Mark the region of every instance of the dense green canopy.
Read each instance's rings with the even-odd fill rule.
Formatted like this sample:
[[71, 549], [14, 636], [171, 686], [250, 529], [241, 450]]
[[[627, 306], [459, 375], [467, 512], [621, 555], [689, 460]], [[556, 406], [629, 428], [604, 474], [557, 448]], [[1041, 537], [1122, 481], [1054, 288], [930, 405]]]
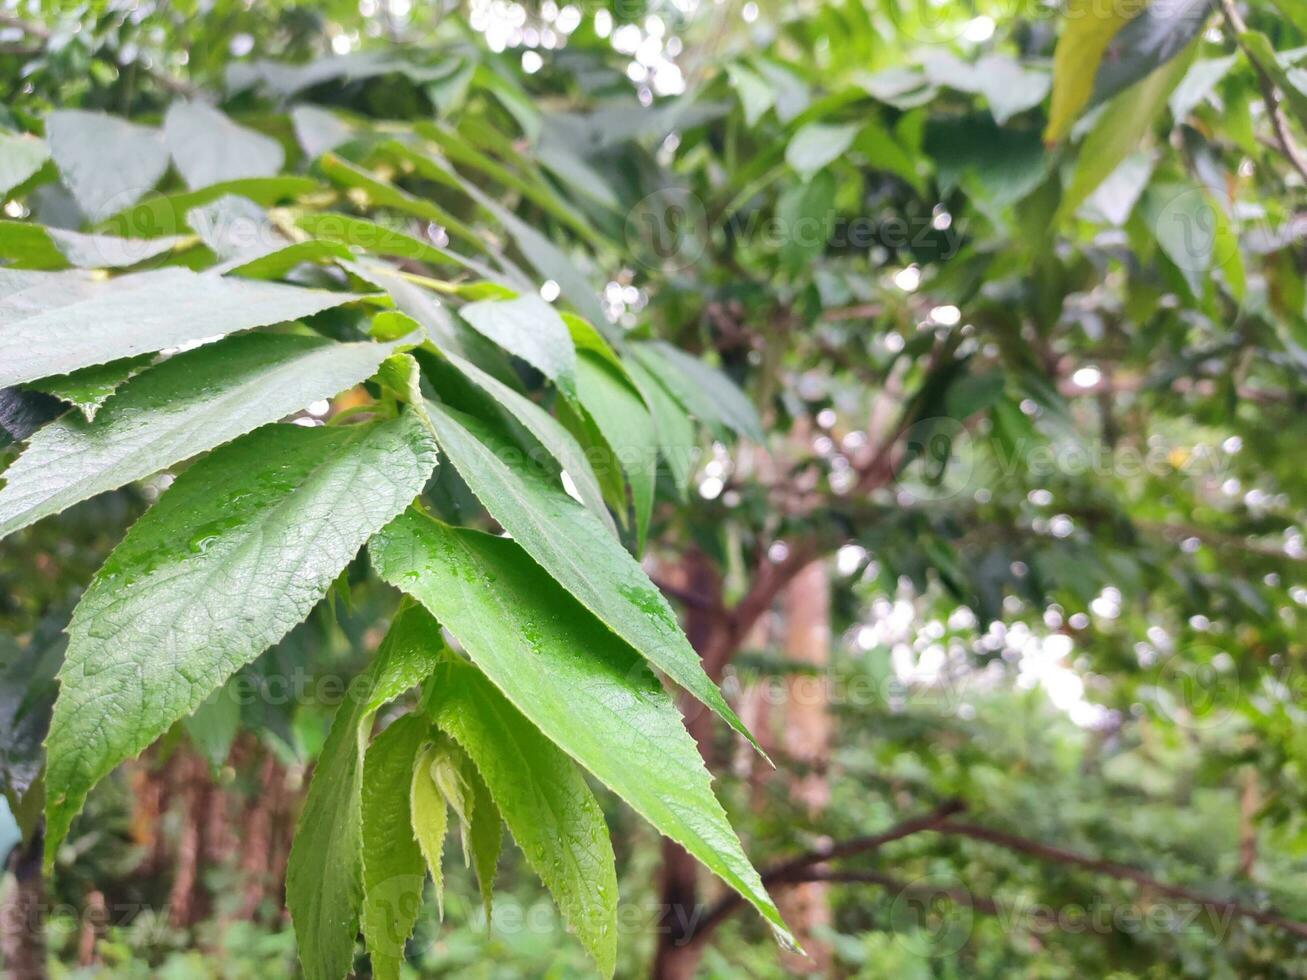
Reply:
[[[125, 975], [253, 973], [475, 975], [781, 976], [810, 968], [841, 976], [1299, 976], [1307, 942], [1307, 746], [1301, 674], [1307, 653], [1307, 259], [1307, 18], [1294, 0], [1022, 4], [871, 0], [813, 4], [417, 5], [401, 0], [300, 5], [20, 3], [0, 20], [0, 782], [9, 908], [46, 888], [44, 927], [1, 936], [8, 969], [42, 936], [51, 963], [99, 962]], [[265, 867], [242, 863], [239, 817], [199, 821], [222, 808], [252, 814]], [[802, 603], [804, 573], [827, 569], [829, 606]], [[684, 871], [661, 833], [712, 872]], [[791, 638], [815, 616], [819, 655]], [[824, 916], [792, 897], [816, 882]], [[816, 716], [820, 752], [798, 738]]]

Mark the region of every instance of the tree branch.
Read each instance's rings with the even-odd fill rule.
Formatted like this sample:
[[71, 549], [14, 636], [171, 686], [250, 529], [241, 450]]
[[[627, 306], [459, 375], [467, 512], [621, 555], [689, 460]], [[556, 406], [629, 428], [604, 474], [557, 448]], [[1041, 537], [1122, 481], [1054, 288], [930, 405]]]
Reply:
[[[1107, 860], [1093, 858], [1004, 831], [950, 818], [966, 808], [960, 801], [947, 801], [928, 813], [899, 823], [881, 834], [860, 837], [815, 848], [768, 869], [760, 877], [767, 888], [785, 887], [803, 882], [819, 881], [878, 884], [901, 891], [911, 891], [911, 886], [875, 871], [834, 870], [823, 867], [827, 862], [866, 853], [918, 833], [928, 831], [990, 843], [1044, 862], [1073, 866], [1103, 876], [1133, 882], [1152, 892], [1253, 921], [1307, 939], [1307, 923], [1289, 919], [1271, 910], [1253, 908], [1234, 901], [1212, 898], [1182, 886], [1167, 884], [1134, 867]], [[710, 907], [684, 942], [688, 944], [704, 943], [719, 925], [744, 903], [734, 892]], [[986, 913], [997, 914], [998, 906], [990, 899], [961, 890], [956, 893], [931, 891], [934, 895], [943, 894]]]
[[1281, 97], [1274, 81], [1242, 43], [1240, 36], [1248, 31], [1248, 25], [1243, 19], [1233, 0], [1220, 0], [1220, 6], [1227, 25], [1234, 35], [1234, 41], [1244, 52], [1255, 71], [1276, 139], [1282, 153], [1298, 173], [1307, 181], [1307, 159], [1294, 140], [1282, 108]]
[[[764, 871], [761, 876], [763, 884], [768, 887], [814, 879], [806, 877], [814, 866], [832, 860], [867, 852], [925, 830], [933, 829], [964, 808], [960, 801], [948, 801], [928, 813], [904, 821], [879, 834], [855, 838], [813, 849]], [[711, 906], [699, 922], [688, 942], [695, 943], [703, 942], [717, 926], [743, 904], [743, 900], [737, 893], [730, 893]]]
[[1105, 876], [1134, 882], [1154, 892], [1245, 918], [1283, 930], [1301, 938], [1307, 938], [1307, 923], [1288, 919], [1272, 911], [1252, 908], [1232, 901], [1211, 898], [1184, 887], [1164, 883], [1138, 869], [1111, 861], [1093, 858], [1006, 832], [963, 821], [947, 821], [933, 828], [941, 833], [987, 842], [1042, 861], [1075, 866]]

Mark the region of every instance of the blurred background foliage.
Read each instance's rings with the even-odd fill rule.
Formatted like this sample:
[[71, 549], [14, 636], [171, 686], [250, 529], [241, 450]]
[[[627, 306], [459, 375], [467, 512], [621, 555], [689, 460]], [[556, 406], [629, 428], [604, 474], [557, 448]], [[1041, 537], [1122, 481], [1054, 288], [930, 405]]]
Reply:
[[[651, 537], [654, 567], [721, 657], [712, 667], [779, 764], [763, 769], [718, 731], [700, 741], [751, 856], [764, 867], [922, 815], [960, 811], [945, 824], [823, 866], [831, 879], [793, 888], [814, 960], [781, 959], [758, 921], [724, 914], [688, 968], [703, 976], [1297, 977], [1307, 975], [1307, 176], [1294, 160], [1307, 118], [1307, 19], [1294, 0], [1239, 6], [1153, 0], [1081, 81], [1083, 106], [1055, 121], [1054, 49], [1084, 10], [1022, 0], [849, 0], [841, 3], [9, 2], [0, 8], [0, 126], [38, 132], [49, 108], [101, 108], [156, 119], [173, 99], [210, 91], [243, 123], [295, 145], [280, 111], [291, 102], [331, 109], [339, 120], [442, 120], [447, 154], [566, 254], [552, 279], [579, 312], [675, 342], [719, 364], [759, 406], [767, 431], [763, 443], [710, 443], [680, 475], [664, 474]], [[53, 976], [255, 977], [295, 972], [278, 876], [306, 771], [333, 707], [320, 679], [353, 676], [374, 648], [391, 603], [363, 574], [346, 575], [330, 603], [244, 674], [256, 693], [236, 709], [204, 711], [93, 794], [49, 895], [46, 943]], [[158, 487], [138, 485], [0, 543], [5, 780], [33, 762], [74, 598], [113, 542]], [[414, 976], [573, 977], [589, 969], [517, 855], [505, 856], [494, 928], [487, 930], [470, 875], [451, 881], [445, 924], [425, 916], [410, 951]], [[676, 927], [659, 918], [669, 876], [658, 840], [611, 799], [605, 798], [623, 880], [622, 974], [644, 976]], [[57, 181], [17, 189], [7, 216], [81, 228], [85, 220]], [[540, 166], [592, 233], [582, 234], [504, 179], [522, 155]], [[404, 187], [438, 197], [440, 190], [386, 157], [359, 150]], [[509, 252], [537, 269], [560, 261], [518, 238]], [[957, 829], [978, 826], [1019, 837], [1017, 845]], [[460, 220], [477, 220], [468, 202], [441, 199]], [[26, 425], [2, 418], [10, 451]], [[587, 309], [565, 278], [593, 285]], [[0, 839], [17, 840], [13, 816], [0, 821]]]

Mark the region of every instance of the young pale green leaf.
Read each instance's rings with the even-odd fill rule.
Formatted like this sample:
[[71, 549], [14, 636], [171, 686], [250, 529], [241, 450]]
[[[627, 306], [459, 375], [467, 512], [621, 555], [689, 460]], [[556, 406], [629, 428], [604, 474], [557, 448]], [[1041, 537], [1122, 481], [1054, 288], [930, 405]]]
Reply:
[[71, 268], [125, 268], [169, 252], [185, 240], [174, 235], [148, 239], [130, 239], [107, 235], [87, 234], [46, 227], [28, 222], [0, 221], [0, 257], [9, 260], [17, 268], [49, 270]]
[[93, 421], [99, 410], [120, 386], [145, 369], [154, 361], [155, 355], [144, 354], [82, 369], [65, 375], [43, 379], [24, 386], [30, 389], [44, 392], [70, 404], [80, 410], [88, 422]]
[[630, 346], [632, 350], [648, 371], [658, 378], [685, 408], [708, 426], [721, 425], [757, 442], [762, 442], [764, 438], [756, 410], [743, 393], [724, 375], [694, 356], [661, 341]]
[[510, 412], [553, 457], [572, 481], [582, 502], [600, 519], [616, 538], [617, 532], [593, 469], [583, 450], [571, 433], [550, 414], [530, 400], [470, 362], [447, 351], [444, 355], [458, 370]]
[[613, 852], [602, 811], [577, 767], [472, 666], [455, 662], [442, 677], [434, 714], [437, 724], [460, 744], [478, 768], [514, 839], [605, 976], [613, 974], [616, 952], [617, 884]]
[[0, 196], [4, 195], [36, 174], [50, 157], [49, 148], [44, 142], [29, 135], [12, 134], [0, 132]]
[[658, 438], [653, 419], [639, 392], [603, 358], [591, 351], [583, 350], [577, 354], [577, 394], [618, 459], [629, 482], [634, 509], [638, 552], [642, 551], [653, 508], [657, 473]]
[[364, 754], [376, 710], [423, 680], [436, 668], [443, 645], [439, 626], [420, 606], [408, 605], [398, 612], [370, 667], [356, 685], [351, 685], [336, 713], [313, 774], [291, 848], [286, 879], [286, 901], [293, 920], [301, 964], [308, 980], [339, 980], [351, 971], [363, 900], [362, 833], [362, 791]]
[[70, 641], [48, 740], [46, 862], [51, 861], [90, 788], [118, 763], [137, 754], [178, 720], [192, 712], [227, 678], [302, 621], [366, 540], [419, 494], [435, 466], [436, 450], [425, 425], [411, 412], [392, 421], [355, 427], [266, 426], [187, 469], [117, 546], [85, 592], [69, 626]]
[[[459, 641], [477, 666], [542, 733], [617, 793], [664, 834], [681, 844], [761, 911], [783, 941], [791, 941], [781, 918], [746, 856], [711, 788], [711, 779], [674, 703], [634, 651], [578, 603], [529, 558], [515, 541], [444, 525], [410, 509], [375, 538], [368, 550], [381, 577], [420, 600]], [[589, 549], [573, 541], [575, 553], [590, 555]]]
[[391, 350], [391, 345], [368, 343], [342, 344], [311, 336], [254, 333], [240, 335], [175, 356], [135, 378], [113, 396], [91, 422], [67, 415], [33, 434], [25, 452], [3, 473], [4, 485], [0, 490], [0, 537], [104, 491], [114, 489], [227, 442], [263, 424], [283, 418], [320, 398], [331, 396], [369, 377]]
[[172, 103], [164, 117], [163, 130], [168, 149], [187, 186], [193, 189], [228, 181], [277, 175], [284, 162], [284, 150], [277, 141], [233, 122], [225, 113], [202, 102], [181, 101]]
[[0, 300], [0, 387], [39, 379], [118, 359], [303, 317], [358, 299], [354, 294], [198, 274], [182, 268], [172, 267], [86, 284], [71, 296], [53, 284], [43, 293], [34, 289]]
[[429, 743], [419, 754], [412, 775], [410, 787], [410, 809], [413, 831], [432, 879], [440, 919], [444, 916], [443, 897], [443, 849], [448, 827], [448, 808], [431, 774], [431, 768], [436, 759], [436, 746]]
[[694, 426], [686, 412], [664, 385], [637, 358], [630, 358], [626, 366], [628, 373], [639, 389], [654, 418], [659, 450], [668, 467], [674, 484], [684, 498], [687, 493], [700, 449]]
[[687, 641], [670, 606], [639, 565], [591, 513], [535, 467], [508, 462], [521, 456], [483, 423], [428, 402], [429, 415], [441, 447], [465, 482], [494, 518], [544, 570], [583, 605], [649, 661], [743, 735], [752, 738], [703, 669], [701, 660]]
[[1062, 21], [1062, 26], [1054, 54], [1052, 102], [1049, 121], [1044, 137], [1047, 143], [1059, 142], [1070, 130], [1077, 117], [1091, 97], [1095, 78], [1107, 47], [1119, 30], [1144, 8], [1142, 3], [1101, 3], [1096, 0], [1069, 0]]
[[[441, 798], [455, 814], [458, 822], [465, 865], [473, 866], [488, 922], [492, 909], [493, 887], [502, 838], [502, 818], [480, 773], [471, 759], [457, 743], [443, 733], [436, 733], [428, 773]], [[443, 682], [443, 676], [435, 680], [438, 685]]]
[[94, 222], [132, 205], [153, 188], [167, 169], [169, 160], [167, 147], [159, 130], [134, 124], [102, 113], [79, 110], [56, 110], [46, 117], [46, 138], [54, 161], [79, 207]]
[[1169, 97], [1192, 63], [1196, 45], [1192, 45], [1185, 53], [1171, 60], [1143, 80], [1114, 97], [1104, 108], [1078, 149], [1075, 169], [1059, 207], [1057, 220], [1068, 218], [1129, 155], [1137, 150], [1165, 108]]
[[363, 903], [360, 922], [372, 963], [372, 975], [379, 980], [398, 980], [404, 957], [404, 947], [420, 912], [425, 875], [423, 857], [413, 831], [409, 796], [416, 757], [430, 729], [429, 721], [417, 713], [398, 718], [375, 739], [366, 751], [362, 787], [362, 827]]
[[816, 122], [811, 122], [799, 129], [787, 145], [785, 155], [786, 161], [805, 182], [811, 179], [815, 174], [840, 157], [847, 151], [858, 131], [859, 126], [855, 123], [835, 125]]
[[470, 303], [460, 309], [460, 316], [479, 332], [512, 354], [532, 365], [570, 396], [575, 395], [576, 352], [566, 325], [554, 308], [536, 295], [527, 294], [511, 300], [493, 300]]

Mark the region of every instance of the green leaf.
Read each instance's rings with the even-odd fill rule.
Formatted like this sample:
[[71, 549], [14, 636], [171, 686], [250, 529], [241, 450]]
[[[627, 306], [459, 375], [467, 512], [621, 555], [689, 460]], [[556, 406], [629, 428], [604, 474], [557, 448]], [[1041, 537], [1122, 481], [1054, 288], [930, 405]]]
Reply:
[[1141, 80], [1182, 52], [1200, 33], [1212, 14], [1213, 0], [1168, 0], [1149, 4], [1114, 35], [1108, 44], [1095, 75], [1091, 104], [1099, 104]]
[[1061, 201], [1057, 221], [1072, 214], [1089, 196], [1129, 155], [1137, 150], [1153, 128], [1166, 105], [1169, 97], [1191, 64], [1196, 47], [1191, 47], [1185, 55], [1172, 60], [1142, 81], [1116, 96], [1107, 104], [1078, 148], [1075, 170]]
[[657, 473], [658, 440], [652, 417], [638, 390], [603, 358], [591, 351], [583, 350], [577, 356], [577, 394], [617, 457], [630, 485], [637, 529], [637, 552], [642, 552], [653, 508]]
[[0, 133], [0, 196], [4, 196], [36, 174], [50, 157], [50, 150], [44, 142], [29, 135]]
[[370, 667], [357, 684], [351, 684], [337, 712], [315, 768], [293, 841], [286, 876], [286, 901], [293, 920], [301, 964], [308, 980], [339, 980], [351, 971], [363, 900], [362, 835], [362, 789], [364, 754], [376, 710], [424, 680], [438, 664], [443, 644], [439, 626], [420, 606], [406, 605], [398, 612]]
[[673, 483], [684, 499], [696, 465], [700, 447], [694, 426], [685, 410], [666, 387], [637, 359], [631, 358], [626, 365], [628, 373], [640, 390], [653, 415], [660, 452], [669, 469]]
[[753, 127], [764, 114], [774, 105], [775, 95], [771, 85], [753, 70], [735, 61], [727, 66], [728, 76], [739, 97], [747, 126]]
[[228, 181], [277, 175], [284, 162], [284, 150], [277, 141], [235, 123], [221, 111], [202, 102], [180, 101], [172, 103], [164, 117], [163, 130], [168, 149], [178, 170], [188, 187], [194, 189]]
[[[368, 550], [381, 577], [422, 602], [460, 642], [467, 653], [516, 708], [549, 738], [631, 805], [663, 833], [686, 848], [764, 914], [782, 941], [792, 942], [780, 916], [753, 869], [712, 790], [710, 777], [674, 703], [633, 651], [532, 562], [516, 542], [465, 529], [451, 528], [411, 510], [376, 537]], [[589, 548], [573, 540], [574, 554], [591, 556]]]
[[155, 196], [111, 215], [104, 223], [106, 228], [121, 236], [153, 237], [165, 234], [173, 234], [185, 229], [187, 216], [197, 208], [227, 196], [243, 197], [261, 206], [271, 206], [282, 201], [298, 199], [322, 192], [327, 189], [321, 182], [306, 177], [293, 175], [280, 175], [273, 177], [247, 178], [224, 182], [193, 190]]
[[475, 763], [516, 842], [605, 976], [611, 976], [615, 967], [617, 895], [615, 861], [602, 811], [577, 767], [474, 668], [455, 662], [441, 678], [435, 713], [437, 724], [457, 741]]
[[486, 278], [494, 279], [497, 273], [481, 263], [435, 246], [388, 226], [333, 212], [305, 214], [297, 218], [296, 225], [317, 238], [364, 250], [378, 256], [412, 259], [440, 266], [454, 266], [467, 268]]
[[787, 145], [785, 155], [786, 162], [797, 172], [801, 180], [808, 181], [819, 171], [844, 154], [853, 142], [859, 128], [855, 123], [835, 125], [813, 122], [805, 125], [798, 130]]
[[707, 425], [723, 425], [741, 435], [760, 443], [764, 441], [761, 424], [754, 406], [735, 384], [723, 374], [692, 355], [663, 342], [632, 345], [633, 350], [649, 372], [659, 379], [689, 411]]
[[46, 138], [54, 161], [79, 207], [94, 222], [132, 205], [153, 188], [167, 169], [169, 158], [162, 132], [101, 113], [78, 110], [56, 110], [46, 117]]
[[684, 635], [668, 603], [637, 562], [591, 513], [536, 469], [525, 465], [511, 466], [512, 448], [485, 425], [467, 416], [461, 416], [437, 404], [427, 404], [440, 447], [490, 514], [559, 584], [645, 658], [746, 737], [752, 738], [704, 671], [700, 659]]
[[[44, 392], [70, 404], [80, 410], [88, 422], [93, 421], [99, 410], [118, 388], [150, 365], [156, 359], [154, 354], [144, 354], [82, 369], [65, 375], [57, 376], [30, 383], [25, 387]], [[0, 490], [0, 500], [4, 496]]]
[[81, 233], [46, 227], [26, 222], [0, 221], [0, 258], [11, 260], [12, 267], [34, 269], [95, 268], [121, 268], [135, 265], [168, 252], [177, 247], [185, 239], [167, 236], [149, 239], [131, 239], [114, 236]]
[[1040, 104], [1048, 94], [1051, 86], [1051, 76], [1045, 72], [1027, 70], [1012, 58], [999, 54], [987, 54], [978, 61], [975, 67], [978, 84], [988, 103], [995, 122], [1002, 127], [1013, 117]]
[[321, 157], [318, 164], [324, 174], [337, 185], [361, 189], [375, 205], [400, 211], [445, 227], [450, 235], [458, 237], [482, 251], [487, 247], [479, 233], [430, 200], [412, 195], [369, 171], [329, 152]]
[[410, 808], [413, 831], [432, 879], [440, 918], [444, 916], [443, 896], [444, 892], [442, 861], [444, 842], [448, 827], [448, 812], [446, 804], [431, 775], [431, 769], [436, 757], [436, 746], [430, 743], [420, 752], [412, 774], [410, 789]]
[[465, 865], [471, 865], [476, 875], [488, 924], [492, 909], [493, 887], [502, 838], [502, 819], [485, 783], [473, 762], [459, 745], [443, 734], [438, 734], [434, 744], [428, 773], [443, 800], [458, 818]]
[[68, 630], [70, 641], [48, 742], [46, 863], [50, 863], [90, 788], [120, 762], [140, 752], [179, 719], [191, 713], [227, 678], [302, 621], [366, 540], [417, 496], [435, 465], [435, 448], [424, 425], [411, 412], [393, 421], [355, 427], [266, 426], [186, 470], [109, 556], [81, 599]]
[[225, 194], [215, 199], [188, 210], [185, 216], [186, 223], [219, 258], [226, 259], [264, 254], [288, 243], [287, 239], [278, 231], [265, 211], [249, 198], [233, 194]]
[[340, 146], [353, 138], [354, 130], [336, 114], [313, 105], [297, 105], [289, 112], [297, 141], [308, 158], [313, 159]]
[[33, 434], [24, 453], [2, 474], [6, 484], [0, 490], [0, 538], [97, 494], [124, 485], [227, 442], [263, 424], [283, 418], [314, 401], [342, 391], [368, 378], [391, 351], [391, 345], [367, 343], [341, 344], [310, 336], [258, 333], [241, 335], [176, 356], [128, 382], [90, 421], [67, 415]]
[[925, 139], [926, 150], [934, 158], [940, 187], [947, 191], [960, 186], [980, 204], [1002, 208], [1022, 200], [1044, 182], [1048, 173], [1050, 158], [1036, 132], [1012, 127], [998, 127], [988, 115], [956, 118], [935, 118], [927, 124]]
[[1301, 125], [1307, 128], [1307, 71], [1289, 67], [1281, 61], [1267, 35], [1254, 31], [1248, 31], [1239, 35], [1239, 41], [1244, 50], [1257, 67], [1272, 79]]
[[592, 466], [581, 446], [560, 422], [533, 402], [470, 362], [449, 351], [443, 355], [465, 376], [492, 397], [527, 429], [554, 458], [571, 480], [583, 504], [603, 522], [616, 538], [617, 531], [606, 505]]
[[511, 300], [493, 300], [470, 303], [461, 308], [459, 315], [479, 332], [513, 355], [519, 357], [538, 370], [570, 396], [576, 395], [576, 353], [568, 328], [555, 309], [537, 295], [527, 294]]
[[598, 298], [598, 292], [585, 273], [579, 269], [573, 259], [551, 240], [469, 183], [464, 188], [476, 201], [499, 221], [509, 233], [520, 251], [542, 280], [553, 280], [559, 287], [562, 298], [569, 303], [585, 318], [599, 327], [607, 323], [605, 310]]
[[410, 798], [413, 771], [418, 752], [429, 730], [429, 723], [417, 713], [398, 718], [375, 739], [366, 751], [362, 787], [362, 817], [363, 903], [360, 921], [371, 960], [373, 976], [381, 980], [398, 980], [404, 959], [404, 948], [420, 913], [425, 878], [422, 853], [413, 832]]
[[189, 737], [196, 748], [209, 764], [211, 771], [217, 772], [225, 763], [238, 732], [241, 717], [240, 702], [228, 685], [224, 685], [207, 698], [190, 716], [183, 719], [183, 724]]
[[1049, 122], [1044, 135], [1045, 142], [1054, 143], [1065, 137], [1092, 94], [1095, 77], [1108, 46], [1117, 32], [1143, 8], [1144, 3], [1102, 3], [1097, 0], [1067, 0], [1061, 30], [1054, 54], [1052, 102]]
[[182, 268], [172, 267], [86, 284], [73, 293], [56, 284], [27, 290], [20, 296], [0, 299], [0, 388], [141, 354], [303, 317], [358, 299], [354, 294], [198, 274]]
[[1170, 96], [1169, 107], [1173, 118], [1178, 122], [1185, 120], [1193, 110], [1204, 100], [1227, 73], [1237, 60], [1237, 54], [1221, 58], [1200, 60], [1192, 65]]

